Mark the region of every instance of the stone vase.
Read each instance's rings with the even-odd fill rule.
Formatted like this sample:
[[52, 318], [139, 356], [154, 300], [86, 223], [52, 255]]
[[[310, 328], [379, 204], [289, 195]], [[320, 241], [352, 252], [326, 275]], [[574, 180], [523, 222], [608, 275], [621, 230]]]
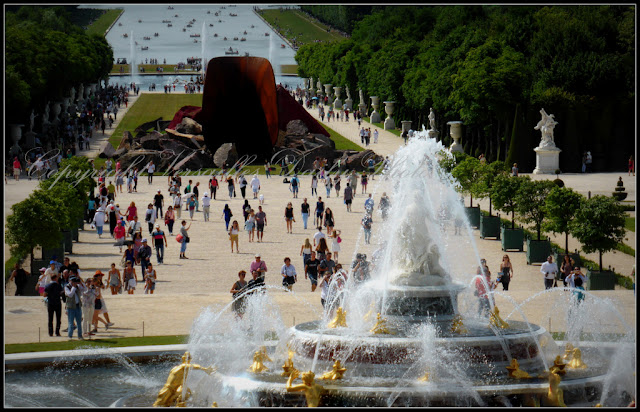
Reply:
[[450, 125], [450, 135], [453, 140], [453, 142], [450, 147], [450, 152], [459, 152], [463, 153], [463, 147], [460, 142], [462, 135], [462, 121], [451, 121], [446, 124]]
[[62, 110], [62, 103], [60, 102], [55, 102], [53, 105], [53, 112], [54, 120], [59, 119], [59, 116]]
[[393, 114], [395, 101], [386, 101], [384, 102], [385, 106], [385, 111], [388, 116], [385, 120], [384, 125], [384, 129], [387, 130], [394, 130], [395, 128], [395, 122], [391, 115]]
[[380, 123], [381, 121], [381, 117], [378, 111], [379, 105], [379, 97], [377, 96], [372, 96], [370, 97], [372, 102], [373, 112], [371, 113], [370, 120], [371, 123]]
[[324, 94], [325, 96], [330, 98], [331, 96], [331, 89], [332, 85], [330, 84], [324, 84]]
[[333, 87], [335, 94], [335, 99], [333, 103], [335, 111], [336, 110], [342, 110], [342, 108], [343, 104], [341, 99], [340, 98], [342, 87], [336, 86], [337, 87]]
[[13, 145], [10, 150], [11, 154], [17, 155], [20, 151], [20, 147], [19, 147], [18, 143], [22, 137], [22, 130], [23, 124], [9, 124], [9, 128], [10, 136], [13, 142]]

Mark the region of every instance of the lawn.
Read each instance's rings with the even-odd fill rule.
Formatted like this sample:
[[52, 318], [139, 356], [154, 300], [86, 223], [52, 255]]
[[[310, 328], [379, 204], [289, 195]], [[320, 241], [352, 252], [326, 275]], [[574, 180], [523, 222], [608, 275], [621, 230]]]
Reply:
[[335, 150], [348, 150], [361, 151], [365, 150], [365, 149], [348, 139], [338, 133], [329, 127], [325, 125], [322, 126], [330, 133], [330, 137], [335, 143]]
[[176, 335], [174, 336], [160, 336], [140, 337], [84, 340], [83, 341], [77, 340], [70, 341], [66, 340], [58, 342], [35, 343], [19, 344], [5, 344], [5, 354], [17, 353], [49, 351], [68, 350], [90, 348], [107, 348], [137, 346], [156, 345], [163, 345], [184, 344], [188, 342], [188, 335]]
[[[181, 69], [176, 72], [175, 67], [177, 66], [174, 64], [138, 64], [138, 72], [143, 72], [141, 69], [144, 69], [144, 74], [145, 73], [156, 73], [156, 67], [163, 67], [165, 72], [191, 75], [201, 73], [192, 70], [191, 65], [185, 65], [185, 69]], [[123, 73], [128, 74], [130, 70], [130, 64], [113, 64], [111, 71], [112, 74], [119, 74], [122, 67]]]
[[635, 218], [631, 217], [627, 217], [626, 219], [625, 217], [625, 228], [630, 231], [635, 232]]
[[300, 45], [313, 42], [317, 40], [325, 42], [329, 42], [344, 39], [344, 36], [336, 32], [330, 31], [328, 27], [321, 23], [316, 21], [312, 22], [303, 13], [298, 10], [290, 10], [271, 9], [267, 10], [261, 10], [260, 13], [265, 20], [281, 34], [291, 41], [295, 38], [296, 44]]
[[287, 65], [281, 65], [280, 68], [282, 74], [297, 74], [297, 70], [298, 66], [295, 64], [291, 64]]
[[105, 35], [107, 30], [111, 25], [124, 11], [123, 9], [109, 9], [100, 17], [87, 28], [87, 34], [94, 34]]

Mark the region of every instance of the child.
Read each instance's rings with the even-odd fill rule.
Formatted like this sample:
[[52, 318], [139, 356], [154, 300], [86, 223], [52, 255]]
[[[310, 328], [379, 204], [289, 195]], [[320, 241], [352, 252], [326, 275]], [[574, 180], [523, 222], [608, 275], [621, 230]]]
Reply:
[[264, 205], [264, 194], [260, 194], [259, 197], [259, 203], [260, 205]]
[[153, 268], [151, 263], [150, 262], [147, 266], [147, 270], [144, 276], [145, 284], [145, 294], [153, 294], [153, 293], [155, 289], [157, 277], [156, 272]]

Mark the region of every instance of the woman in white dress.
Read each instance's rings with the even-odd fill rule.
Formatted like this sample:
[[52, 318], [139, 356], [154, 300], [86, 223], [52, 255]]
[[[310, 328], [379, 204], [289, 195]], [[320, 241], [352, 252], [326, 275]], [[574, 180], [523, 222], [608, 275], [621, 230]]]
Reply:
[[333, 259], [336, 263], [337, 265], [338, 259], [338, 255], [339, 255], [341, 239], [339, 235], [340, 235], [341, 231], [339, 230], [333, 230], [332, 235], [330, 236], [332, 243], [331, 242], [332, 255]]

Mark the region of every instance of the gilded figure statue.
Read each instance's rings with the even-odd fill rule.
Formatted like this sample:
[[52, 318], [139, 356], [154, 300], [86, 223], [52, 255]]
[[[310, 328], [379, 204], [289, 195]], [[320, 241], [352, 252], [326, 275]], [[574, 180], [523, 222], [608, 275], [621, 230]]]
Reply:
[[344, 374], [345, 373], [347, 369], [342, 366], [340, 362], [340, 360], [336, 360], [332, 366], [332, 370], [325, 373], [318, 377], [318, 380], [333, 380], [342, 379]]
[[464, 326], [461, 315], [456, 315], [453, 320], [451, 324], [451, 328], [450, 329], [451, 333], [461, 334], [465, 334], [468, 333], [468, 329]]
[[216, 368], [210, 367], [203, 367], [197, 364], [191, 363], [191, 354], [187, 351], [182, 357], [182, 364], [176, 366], [171, 370], [164, 386], [159, 392], [156, 400], [152, 406], [157, 407], [183, 406], [186, 401], [190, 396], [190, 391], [187, 387], [186, 392], [183, 385], [186, 383], [188, 374], [191, 369], [198, 369], [210, 374], [214, 372]]
[[550, 370], [549, 377], [549, 388], [547, 394], [542, 397], [542, 406], [566, 407], [564, 401], [563, 390], [558, 387], [561, 381], [561, 375], [557, 369], [551, 368], [554, 370]]
[[259, 373], [269, 370], [264, 364], [265, 361], [272, 361], [267, 354], [265, 346], [262, 346], [259, 350], [254, 353], [253, 358], [253, 362], [248, 371], [255, 373]]
[[328, 328], [347, 327], [346, 318], [346, 311], [345, 311], [340, 307], [338, 307], [335, 318], [328, 324]]
[[582, 359], [582, 357], [581, 350], [578, 348], [574, 348], [572, 357], [571, 361], [568, 362], [567, 367], [573, 369], [585, 369], [588, 367], [587, 366]]
[[510, 365], [505, 368], [508, 370], [508, 376], [512, 378], [518, 379], [531, 378], [531, 376], [526, 372], [520, 369], [519, 364], [516, 358], [512, 358]]
[[283, 373], [282, 371], [281, 376], [285, 377], [289, 377], [294, 371], [299, 372], [294, 366], [293, 361], [293, 357], [295, 352], [290, 349], [288, 349], [288, 358], [284, 363], [282, 367], [283, 369]]
[[324, 387], [314, 382], [315, 375], [311, 370], [302, 374], [302, 383], [294, 386], [292, 383], [299, 375], [299, 371], [295, 371], [290, 375], [286, 385], [287, 392], [304, 392], [308, 407], [318, 407]]
[[377, 314], [377, 319], [376, 323], [372, 329], [369, 331], [375, 334], [396, 334], [392, 332], [391, 332], [386, 325], [386, 319], [382, 318], [380, 313]]
[[567, 343], [565, 347], [565, 352], [563, 356], [563, 361], [566, 362], [570, 361], [572, 359], [573, 355], [573, 351], [574, 347], [571, 343]]
[[508, 323], [501, 319], [499, 314], [499, 310], [497, 306], [496, 307], [495, 305], [493, 310], [490, 314], [490, 324], [498, 328], [505, 329], [509, 327]]

